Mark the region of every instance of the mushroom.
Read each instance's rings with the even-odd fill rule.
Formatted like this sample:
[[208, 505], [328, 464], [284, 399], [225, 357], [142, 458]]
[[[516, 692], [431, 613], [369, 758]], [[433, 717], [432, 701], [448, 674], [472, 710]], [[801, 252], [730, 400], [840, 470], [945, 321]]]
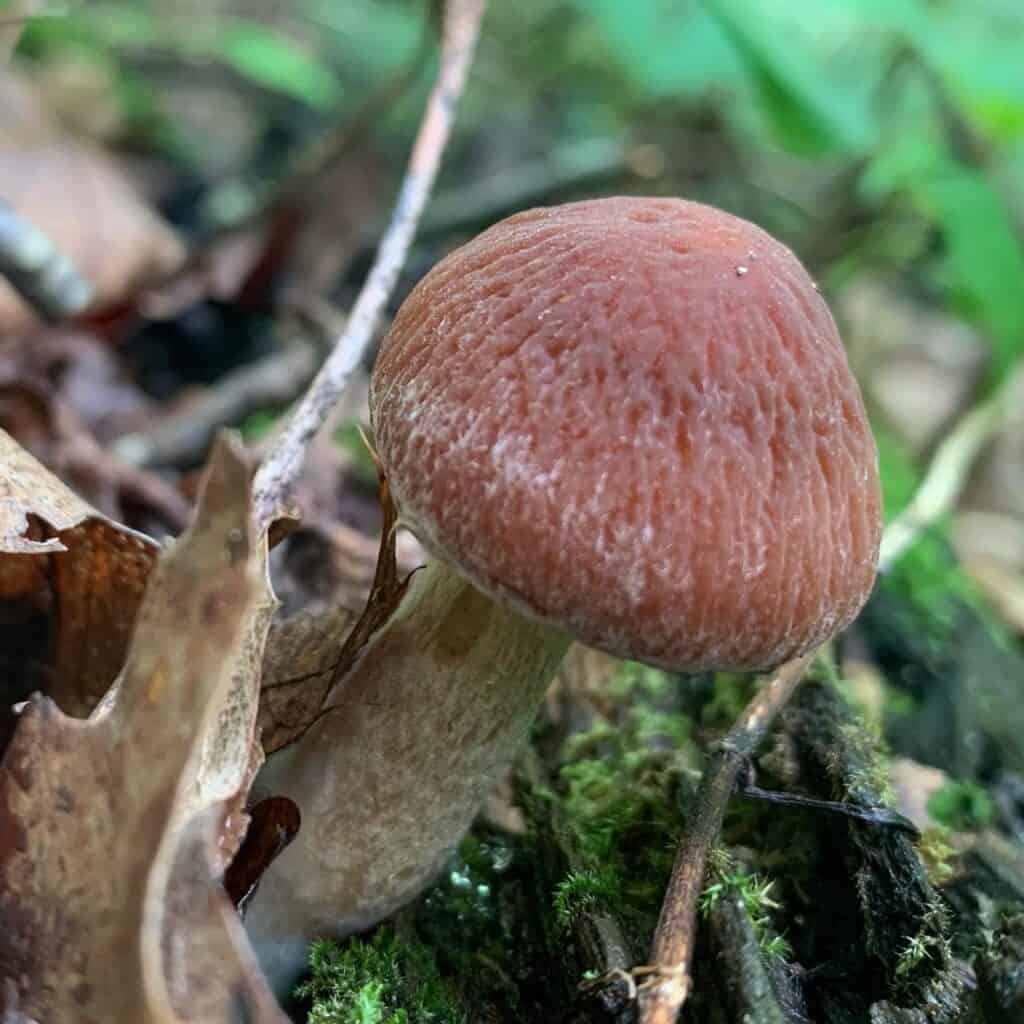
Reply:
[[412, 898], [435, 876], [523, 740], [551, 676], [573, 638], [615, 655], [678, 671], [767, 669], [815, 648], [851, 622], [873, 585], [880, 533], [880, 498], [875, 444], [834, 321], [808, 274], [790, 251], [758, 227], [709, 206], [674, 199], [612, 198], [528, 211], [502, 221], [444, 259], [415, 288], [394, 319], [372, 374], [371, 414], [379, 455], [402, 519], [432, 556], [393, 616], [331, 695], [332, 713], [320, 719], [300, 741], [270, 756], [261, 783], [300, 804], [304, 828], [267, 874], [246, 920], [273, 982], [288, 981], [311, 937], [364, 929]]

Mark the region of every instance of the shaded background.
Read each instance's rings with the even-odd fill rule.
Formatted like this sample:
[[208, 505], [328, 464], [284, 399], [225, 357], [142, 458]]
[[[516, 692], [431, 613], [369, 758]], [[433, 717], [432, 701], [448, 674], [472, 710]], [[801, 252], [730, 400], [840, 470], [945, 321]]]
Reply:
[[[695, 197], [756, 221], [794, 249], [818, 280], [838, 319], [879, 443], [887, 521], [898, 519], [926, 479], [925, 498], [861, 619], [838, 651], [844, 693], [893, 748], [889, 766], [898, 806], [922, 825], [943, 825], [984, 873], [1002, 871], [1002, 890], [966, 883], [945, 893], [958, 918], [952, 947], [966, 964], [981, 933], [1002, 927], [997, 910], [1024, 906], [1024, 655], [1024, 102], [1024, 8], [1015, 0], [531, 0], [493, 0], [445, 166], [391, 308], [442, 254], [501, 217], [528, 206], [619, 193]], [[0, 83], [0, 195], [56, 217], [51, 233], [106, 290], [88, 313], [68, 328], [42, 329], [12, 296], [0, 296], [0, 423], [101, 509], [155, 535], [180, 530], [212, 428], [231, 423], [258, 449], [329, 344], [364, 277], [402, 174], [436, 59], [436, 4], [392, 1], [132, 2], [44, 7], [21, 34], [13, 70]], [[357, 607], [372, 574], [377, 510], [374, 472], [355, 428], [366, 423], [364, 373], [315, 452], [300, 496], [307, 521], [276, 555], [276, 586], [288, 610], [336, 601]], [[576, 743], [559, 769], [566, 814], [589, 815], [590, 755], [627, 775], [638, 767], [630, 744], [675, 741], [687, 754], [667, 772], [675, 787], [697, 760], [692, 740], [720, 733], [742, 705], [734, 687], [693, 684], [674, 704], [643, 673], [595, 702], [622, 732]], [[479, 833], [443, 892], [462, 919], [482, 928], [496, 909], [472, 902], [475, 884], [493, 885], [509, 848], [491, 832]], [[814, 966], [840, 955], [799, 915], [787, 924], [797, 959]], [[511, 1014], [555, 996], [525, 968], [502, 960], [501, 971], [523, 968], [517, 998], [487, 996]], [[836, 1020], [859, 1020], [867, 1009], [825, 980], [808, 999]], [[630, 861], [641, 877], [637, 934], [659, 899], [661, 863]], [[868, 1000], [891, 994], [893, 978], [846, 964]], [[613, 705], [624, 695], [682, 719], [623, 720]], [[630, 792], [670, 829], [675, 811], [656, 787]], [[1024, 940], [1020, 921], [999, 950], [1017, 977]], [[777, 870], [781, 837], [768, 837], [752, 866]], [[779, 883], [791, 907], [803, 900], [797, 875]], [[508, 799], [488, 820], [519, 829]], [[542, 727], [559, 733], [568, 714], [552, 705]], [[743, 819], [733, 823], [729, 841], [755, 845]], [[45, 642], [19, 622], [16, 644]], [[451, 940], [451, 920], [433, 932], [436, 948]], [[584, 856], [612, 856], [583, 837]], [[508, 924], [504, 940], [534, 947]], [[255, 388], [245, 371], [262, 368], [266, 381]], [[400, 556], [411, 566], [418, 555], [409, 539]], [[633, 820], [607, 801], [599, 813]], [[539, 750], [559, 749], [545, 732]]]

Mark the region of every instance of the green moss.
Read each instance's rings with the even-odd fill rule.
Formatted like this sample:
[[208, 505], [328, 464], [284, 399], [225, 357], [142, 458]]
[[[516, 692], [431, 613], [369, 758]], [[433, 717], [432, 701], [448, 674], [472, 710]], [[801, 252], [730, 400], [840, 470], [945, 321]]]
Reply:
[[563, 928], [569, 928], [581, 914], [613, 908], [619, 896], [618, 881], [613, 873], [607, 870], [586, 870], [572, 872], [557, 886], [553, 903], [557, 920]]
[[886, 424], [873, 420], [872, 426], [878, 449], [879, 461], [879, 472], [883, 495], [883, 505], [887, 522], [896, 517], [911, 501], [920, 481], [920, 473], [908, 448]]
[[947, 883], [953, 876], [955, 871], [953, 862], [956, 855], [954, 847], [948, 842], [950, 830], [943, 826], [937, 825], [923, 830], [918, 843], [918, 851], [927, 871], [929, 880], [933, 886], [940, 887]]
[[570, 737], [564, 745], [556, 787], [564, 827], [570, 832], [569, 843], [578, 855], [577, 871], [567, 876], [555, 891], [556, 906], [569, 915], [578, 897], [608, 900], [613, 892], [616, 915], [644, 943], [654, 924], [684, 819], [678, 807], [681, 784], [699, 762], [699, 754], [692, 740], [690, 719], [677, 711], [664, 709], [673, 696], [674, 681], [663, 673], [629, 666], [615, 680], [616, 694], [624, 701], [615, 723], [602, 719], [586, 732]]
[[342, 944], [324, 940], [312, 943], [309, 960], [312, 976], [295, 991], [299, 998], [312, 1001], [308, 1024], [464, 1024], [466, 1018], [448, 984], [439, 977], [433, 952], [418, 942], [400, 940], [390, 928], [382, 928], [369, 940], [351, 939]]
[[743, 905], [763, 954], [768, 958], [785, 959], [792, 955], [792, 948], [784, 936], [772, 929], [771, 912], [780, 908], [779, 903], [771, 896], [774, 886], [774, 881], [767, 881], [735, 865], [722, 851], [718, 851], [717, 856], [711, 858], [709, 875], [714, 879], [702, 892], [699, 906], [702, 914], [706, 917], [719, 899], [726, 898], [737, 900]]
[[838, 763], [829, 762], [829, 766], [837, 778], [841, 777], [846, 799], [854, 803], [867, 806], [882, 804], [890, 806], [894, 803], [894, 795], [891, 787], [887, 748], [877, 723], [857, 720], [851, 720], [840, 725], [839, 733], [843, 747], [843, 766], [846, 771], [841, 771]]
[[991, 797], [981, 786], [971, 782], [963, 782], [951, 780], [939, 787], [927, 800], [927, 811], [934, 820], [945, 826], [954, 830], [962, 830], [983, 827], [990, 822], [994, 813], [994, 807]]
[[948, 912], [937, 897], [933, 897], [921, 919], [918, 931], [906, 939], [894, 968], [895, 979], [902, 984], [908, 984], [917, 970], [929, 962], [941, 968], [939, 972], [928, 970], [928, 987], [942, 983], [942, 967], [948, 965], [952, 957], [948, 935]]
[[608, 682], [607, 689], [610, 696], [622, 700], [638, 697], [642, 699], [655, 699], [664, 695], [672, 685], [672, 677], [664, 672], [637, 662], [624, 662], [618, 671]]
[[458, 992], [471, 1020], [487, 1019], [491, 1007], [499, 1006], [515, 1017], [520, 1011], [520, 986], [529, 986], [529, 973], [545, 961], [537, 948], [535, 910], [525, 902], [532, 888], [531, 873], [536, 868], [535, 853], [528, 838], [491, 833], [481, 824], [460, 843], [458, 854], [436, 885], [424, 895], [412, 911], [412, 923], [417, 939], [433, 950], [440, 975]]
[[753, 695], [757, 677], [749, 674], [718, 672], [715, 677], [715, 684], [711, 699], [704, 707], [701, 714], [701, 724], [708, 728], [724, 732], [732, 726], [750, 701]]
[[898, 560], [885, 579], [886, 588], [904, 599], [915, 614], [925, 637], [938, 652], [955, 637], [959, 621], [959, 609], [965, 604], [982, 617], [995, 623], [995, 619], [977, 590], [958, 564], [940, 525], [919, 537]]
[[[927, 640], [939, 654], [956, 636], [961, 609], [965, 605], [985, 622], [996, 638], [1008, 643], [1008, 633], [1001, 619], [991, 608], [957, 561], [946, 534], [946, 523], [941, 520], [924, 530], [892, 566], [882, 581], [885, 589], [905, 599], [916, 615], [923, 640]], [[886, 520], [890, 521], [907, 507], [920, 483], [921, 475], [905, 446], [885, 426], [876, 426], [875, 432], [879, 453], [879, 464]]]

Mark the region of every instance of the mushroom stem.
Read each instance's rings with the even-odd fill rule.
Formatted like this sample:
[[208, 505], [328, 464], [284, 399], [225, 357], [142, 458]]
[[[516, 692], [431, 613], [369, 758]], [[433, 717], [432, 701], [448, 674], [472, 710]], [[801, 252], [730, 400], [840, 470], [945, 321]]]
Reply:
[[298, 741], [270, 756], [257, 782], [260, 790], [289, 797], [301, 807], [302, 826], [295, 840], [267, 873], [247, 913], [246, 925], [271, 983], [278, 991], [291, 983], [304, 964], [308, 942], [318, 936], [343, 935], [369, 927], [415, 896], [440, 870], [485, 798], [523, 742], [548, 684], [570, 644], [568, 634], [532, 620], [490, 599], [440, 560], [415, 574], [400, 607], [329, 696], [324, 713]]

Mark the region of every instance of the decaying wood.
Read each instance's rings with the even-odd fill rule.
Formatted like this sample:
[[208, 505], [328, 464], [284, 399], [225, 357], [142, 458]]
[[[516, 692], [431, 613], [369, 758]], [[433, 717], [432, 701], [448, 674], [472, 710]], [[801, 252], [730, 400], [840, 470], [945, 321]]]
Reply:
[[642, 976], [638, 991], [641, 1024], [672, 1024], [690, 991], [690, 971], [699, 897], [704, 884], [707, 857], [719, 834], [726, 806], [734, 790], [740, 768], [756, 749], [798, 685], [812, 657], [807, 655], [787, 663], [770, 676], [736, 723], [711, 755], [703, 774], [692, 815], [681, 842], [651, 949], [650, 966], [635, 971]]

